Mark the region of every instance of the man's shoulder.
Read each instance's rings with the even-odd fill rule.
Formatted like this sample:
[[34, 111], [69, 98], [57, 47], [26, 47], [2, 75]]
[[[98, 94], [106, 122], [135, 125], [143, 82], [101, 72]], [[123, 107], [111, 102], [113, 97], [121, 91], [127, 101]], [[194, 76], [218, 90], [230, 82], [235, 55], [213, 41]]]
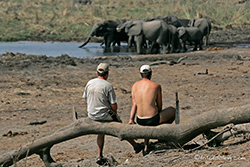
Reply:
[[140, 84], [141, 80], [140, 81], [136, 81], [133, 85], [133, 87], [134, 87]]
[[145, 82], [149, 84], [155, 85], [159, 85], [160, 87], [160, 84], [151, 80], [147, 80], [147, 81], [140, 80], [140, 81], [135, 82], [135, 84], [141, 84], [141, 83], [145, 84]]
[[110, 84], [110, 85], [112, 84], [107, 81], [103, 79], [96, 78], [92, 78], [94, 79], [89, 80], [89, 83], [95, 82], [99, 83]]
[[161, 85], [159, 83], [153, 82], [156, 86], [160, 87]]
[[161, 85], [158, 83], [151, 81], [150, 81], [149, 85], [150, 83], [150, 87], [157, 89], [161, 88]]
[[153, 87], [158, 88], [162, 87], [161, 86], [161, 85], [157, 83], [150, 80], [146, 81], [146, 82], [141, 80], [136, 82], [135, 82], [132, 88], [132, 89], [136, 89], [138, 87], [148, 85], [153, 88]]
[[94, 79], [91, 79], [87, 82], [93, 82], [99, 78], [92, 78]]
[[109, 88], [113, 87], [111, 83], [106, 80], [102, 79], [99, 79], [97, 82], [103, 86]]

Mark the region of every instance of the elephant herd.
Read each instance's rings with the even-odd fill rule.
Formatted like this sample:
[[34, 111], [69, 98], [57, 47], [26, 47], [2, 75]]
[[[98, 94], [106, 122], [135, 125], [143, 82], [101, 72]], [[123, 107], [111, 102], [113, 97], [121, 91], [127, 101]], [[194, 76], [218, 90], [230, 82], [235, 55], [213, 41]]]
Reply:
[[132, 20], [117, 20], [119, 21], [108, 20], [101, 22], [95, 23], [85, 43], [80, 46], [80, 48], [86, 45], [90, 40], [93, 36], [102, 37], [104, 38], [105, 47], [115, 46], [117, 44], [119, 47], [121, 42], [127, 42], [129, 47], [135, 46], [138, 54], [143, 53], [143, 48], [146, 48], [150, 50], [150, 53], [157, 53], [161, 50], [161, 53], [174, 53], [183, 52], [187, 51], [186, 44], [194, 45], [193, 51], [198, 49], [202, 51], [202, 46], [208, 44], [208, 39], [211, 29], [211, 23], [208, 19], [204, 18], [194, 19], [180, 19], [175, 16], [168, 16], [164, 17], [158, 16], [158, 17], [138, 19]]

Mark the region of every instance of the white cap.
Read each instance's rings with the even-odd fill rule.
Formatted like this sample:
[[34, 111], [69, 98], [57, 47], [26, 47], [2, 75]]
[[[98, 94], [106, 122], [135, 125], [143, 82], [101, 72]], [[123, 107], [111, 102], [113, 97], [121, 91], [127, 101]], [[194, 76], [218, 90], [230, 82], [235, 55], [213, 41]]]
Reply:
[[152, 71], [150, 66], [148, 65], [142, 65], [140, 68], [140, 73], [147, 73]]
[[102, 73], [110, 71], [109, 70], [109, 65], [106, 63], [100, 63], [97, 67], [97, 72]]

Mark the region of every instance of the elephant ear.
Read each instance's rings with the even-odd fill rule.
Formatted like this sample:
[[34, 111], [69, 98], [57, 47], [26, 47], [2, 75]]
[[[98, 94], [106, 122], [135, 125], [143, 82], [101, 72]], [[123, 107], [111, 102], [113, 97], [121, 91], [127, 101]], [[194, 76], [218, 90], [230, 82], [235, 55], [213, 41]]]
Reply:
[[142, 30], [142, 23], [138, 22], [136, 23], [131, 24], [131, 26], [127, 27], [126, 26], [126, 30], [129, 36], [136, 36], [141, 34]]
[[200, 27], [202, 23], [204, 20], [205, 19], [199, 19], [195, 20], [195, 24], [194, 22], [195, 27]]
[[100, 24], [99, 22], [96, 26], [96, 30], [97, 28], [100, 32], [104, 27], [105, 25], [102, 21]]
[[107, 32], [108, 31], [114, 31], [116, 29], [117, 25], [117, 23], [114, 23], [116, 22], [109, 20], [107, 20], [103, 22], [103, 28], [105, 28]]
[[176, 30], [178, 30], [178, 34], [179, 38], [183, 38], [182, 37], [185, 33], [186, 32], [184, 27], [180, 27]]

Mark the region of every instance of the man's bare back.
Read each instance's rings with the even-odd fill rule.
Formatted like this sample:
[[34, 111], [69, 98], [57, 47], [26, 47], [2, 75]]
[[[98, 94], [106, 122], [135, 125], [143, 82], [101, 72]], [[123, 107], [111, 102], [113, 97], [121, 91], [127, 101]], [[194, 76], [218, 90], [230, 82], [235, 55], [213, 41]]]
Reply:
[[146, 78], [143, 78], [143, 79], [135, 83], [132, 88], [132, 98], [137, 107], [137, 116], [141, 118], [150, 118], [156, 115], [160, 112], [162, 108], [161, 99], [161, 86], [158, 84]]
[[[162, 108], [162, 90], [160, 84], [151, 81], [152, 73], [151, 67], [148, 65], [142, 65], [140, 68], [140, 73], [142, 77], [143, 78], [139, 81], [138, 81], [133, 85], [131, 93], [132, 95], [132, 108], [131, 108], [129, 124], [135, 124], [135, 118], [137, 114], [137, 120], [140, 119], [144, 122], [149, 125], [153, 124], [155, 125], [165, 123], [172, 123], [175, 117], [175, 111], [176, 111], [175, 107], [170, 107], [163, 109]], [[151, 120], [146, 120], [146, 119], [150, 119]]]

